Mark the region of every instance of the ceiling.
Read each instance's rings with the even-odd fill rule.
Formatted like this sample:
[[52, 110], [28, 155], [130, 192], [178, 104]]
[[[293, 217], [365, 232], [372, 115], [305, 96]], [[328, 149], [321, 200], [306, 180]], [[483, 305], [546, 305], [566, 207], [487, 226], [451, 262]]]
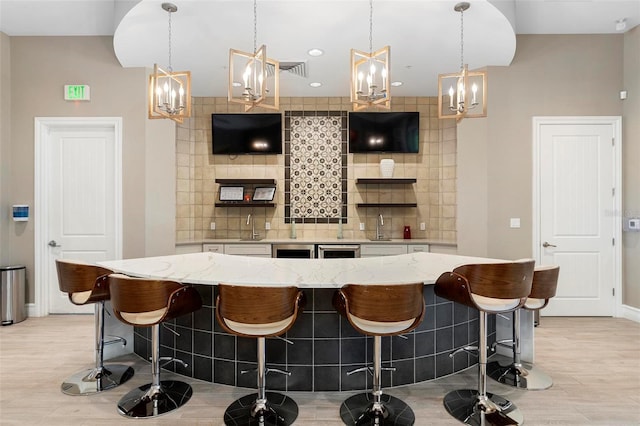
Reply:
[[[351, 48], [369, 51], [369, 2], [365, 0], [259, 0], [257, 4], [257, 45], [266, 44], [268, 56], [281, 62], [304, 62], [307, 72], [305, 77], [284, 71], [280, 74], [281, 96], [348, 96], [349, 57]], [[165, 68], [168, 64], [168, 15], [158, 0], [0, 0], [0, 30], [10, 36], [56, 36], [113, 35], [115, 55], [123, 67], [152, 67], [155, 62]], [[470, 69], [488, 66], [508, 66], [514, 57], [516, 46], [516, 34], [609, 34], [624, 33], [640, 23], [640, 0], [470, 0], [471, 6], [464, 14], [464, 59]], [[458, 71], [460, 64], [460, 14], [452, 10], [457, 0], [374, 0], [373, 5], [373, 51], [387, 45], [391, 46], [391, 81], [402, 81], [402, 86], [392, 88], [392, 94], [402, 96], [436, 96], [438, 74]], [[253, 2], [249, 0], [172, 0], [179, 10], [172, 15], [172, 66], [174, 70], [190, 70], [192, 74], [193, 96], [227, 96], [227, 68], [229, 48], [245, 51], [253, 51]], [[307, 53], [312, 47], [324, 50], [323, 56], [313, 57]], [[616, 28], [617, 21], [623, 19], [625, 28]], [[313, 82], [323, 83], [321, 87], [315, 88], [308, 86]]]

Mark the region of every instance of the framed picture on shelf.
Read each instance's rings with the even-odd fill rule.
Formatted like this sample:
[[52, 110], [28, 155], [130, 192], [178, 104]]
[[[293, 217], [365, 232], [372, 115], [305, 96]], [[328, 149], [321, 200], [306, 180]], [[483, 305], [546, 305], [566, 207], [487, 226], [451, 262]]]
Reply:
[[221, 186], [219, 193], [219, 201], [243, 201], [244, 190], [244, 186]]
[[273, 201], [274, 196], [276, 188], [274, 187], [256, 187], [253, 196], [252, 201]]

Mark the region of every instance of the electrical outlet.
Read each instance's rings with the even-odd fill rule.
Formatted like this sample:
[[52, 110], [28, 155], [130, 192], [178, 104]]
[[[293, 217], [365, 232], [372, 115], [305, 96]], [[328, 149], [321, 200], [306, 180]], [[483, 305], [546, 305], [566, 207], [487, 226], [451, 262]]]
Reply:
[[215, 222], [211, 222], [210, 225], [210, 230], [215, 230], [216, 228], [216, 224]]
[[426, 226], [425, 222], [421, 222], [419, 226], [420, 227], [420, 231], [424, 231], [426, 230]]
[[265, 222], [265, 230], [270, 230], [271, 228], [270, 222]]
[[359, 223], [359, 229], [360, 231], [364, 231], [365, 229], [365, 224], [363, 223]]
[[510, 228], [520, 228], [521, 225], [520, 218], [510, 218]]

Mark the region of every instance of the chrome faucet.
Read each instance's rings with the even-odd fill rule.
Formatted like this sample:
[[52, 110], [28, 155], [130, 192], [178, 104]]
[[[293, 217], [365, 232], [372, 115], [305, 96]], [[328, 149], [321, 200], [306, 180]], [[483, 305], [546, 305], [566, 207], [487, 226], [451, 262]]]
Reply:
[[247, 217], [246, 225], [249, 225], [250, 221], [251, 223], [251, 233], [250, 238], [251, 240], [255, 240], [259, 237], [259, 233], [255, 231], [255, 221], [253, 218], [252, 214], [249, 214]]
[[376, 240], [380, 240], [384, 239], [384, 235], [382, 231], [382, 227], [384, 226], [384, 219], [382, 214], [379, 214], [377, 218], [376, 219]]

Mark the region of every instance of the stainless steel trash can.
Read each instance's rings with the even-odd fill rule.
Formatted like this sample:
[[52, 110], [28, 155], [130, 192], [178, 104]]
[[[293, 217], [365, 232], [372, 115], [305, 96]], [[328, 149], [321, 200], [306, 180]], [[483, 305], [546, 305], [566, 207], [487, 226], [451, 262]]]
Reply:
[[25, 298], [26, 293], [25, 282], [26, 270], [25, 266], [6, 266], [0, 268], [0, 317], [2, 326], [9, 325], [23, 321], [26, 317], [26, 302]]

